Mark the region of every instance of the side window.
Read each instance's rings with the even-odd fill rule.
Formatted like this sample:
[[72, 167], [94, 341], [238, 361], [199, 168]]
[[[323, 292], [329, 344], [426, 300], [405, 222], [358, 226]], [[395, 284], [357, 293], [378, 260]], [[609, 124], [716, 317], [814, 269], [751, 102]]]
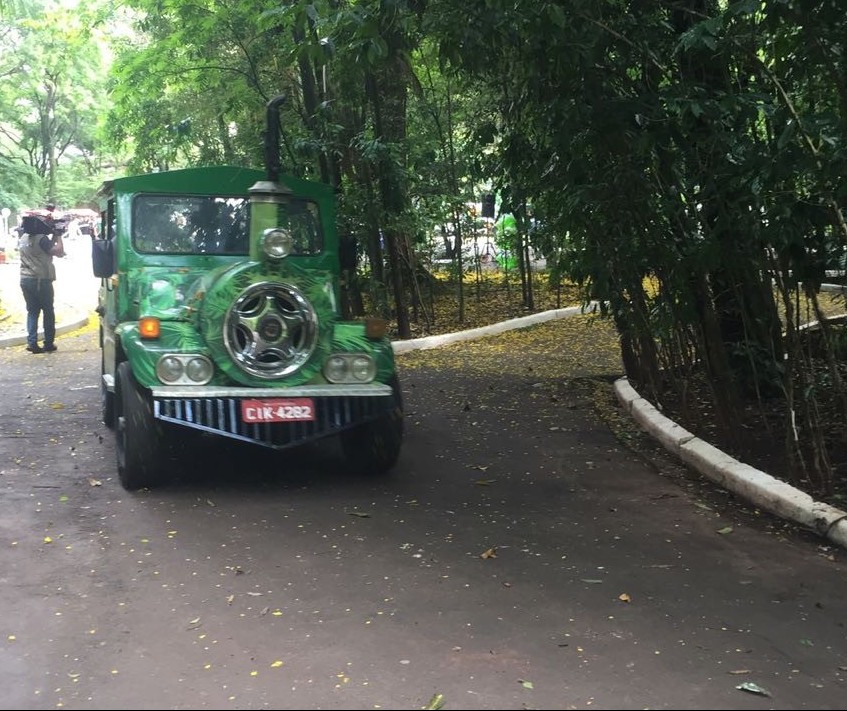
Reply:
[[318, 205], [314, 202], [302, 200], [293, 200], [279, 207], [278, 222], [280, 227], [287, 228], [291, 235], [293, 253], [305, 255], [318, 254], [323, 250], [323, 238]]
[[108, 201], [106, 210], [101, 213], [100, 236], [104, 239], [113, 241], [116, 235], [115, 212], [115, 203], [114, 198]]

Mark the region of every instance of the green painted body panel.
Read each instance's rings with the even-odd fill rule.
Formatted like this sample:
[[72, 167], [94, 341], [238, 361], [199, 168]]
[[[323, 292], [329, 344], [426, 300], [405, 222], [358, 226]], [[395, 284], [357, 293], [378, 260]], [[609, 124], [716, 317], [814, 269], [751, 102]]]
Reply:
[[[322, 253], [308, 256], [292, 255], [281, 260], [269, 260], [259, 247], [262, 232], [272, 226], [276, 208], [260, 202], [251, 207], [250, 254], [177, 254], [136, 252], [132, 245], [133, 200], [139, 195], [182, 195], [248, 197], [252, 186], [265, 180], [264, 172], [242, 168], [215, 167], [183, 170], [116, 179], [105, 186], [104, 198], [113, 200], [115, 220], [116, 267], [115, 288], [110, 303], [113, 311], [103, 322], [114, 324], [115, 350], [129, 360], [138, 383], [146, 387], [161, 386], [156, 374], [156, 362], [163, 353], [199, 353], [213, 359], [216, 374], [209, 385], [272, 388], [327, 383], [321, 371], [328, 354], [339, 352], [372, 354], [377, 366], [376, 382], [389, 383], [395, 374], [394, 352], [388, 339], [368, 339], [362, 322], [339, 321], [339, 283], [338, 240], [334, 225], [335, 215], [334, 191], [328, 186], [284, 176], [280, 181], [298, 197], [315, 202], [320, 210], [323, 235]], [[245, 290], [256, 284], [284, 284], [302, 294], [317, 318], [316, 346], [306, 362], [293, 373], [275, 380], [262, 379], [241, 369], [227, 350], [224, 328], [231, 308]], [[142, 317], [155, 317], [161, 321], [160, 337], [151, 341], [140, 338], [138, 323]], [[105, 370], [113, 373], [114, 363]]]
[[[212, 357], [212, 351], [204, 341], [193, 324], [186, 322], [163, 322], [160, 339], [144, 341], [140, 336], [137, 322], [128, 322], [120, 325], [116, 331], [133, 366], [134, 373], [139, 382], [147, 387], [160, 385], [155, 373], [156, 363], [161, 354], [173, 352], [196, 353]], [[366, 338], [364, 324], [359, 322], [336, 322], [333, 327], [329, 351], [335, 353], [353, 353], [370, 352], [377, 364], [376, 382], [388, 383], [395, 371], [394, 351], [389, 342], [383, 339], [375, 340]], [[269, 383], [254, 379], [250, 384], [263, 387], [289, 387], [296, 384], [325, 384], [326, 380], [318, 369], [309, 379], [301, 378]], [[238, 384], [218, 370], [210, 385], [223, 386]]]
[[[118, 290], [117, 295], [117, 318], [119, 322], [150, 314], [141, 313], [141, 299], [150, 285], [156, 283], [167, 273], [205, 273], [243, 262], [247, 257], [243, 255], [145, 254], [134, 251], [131, 240], [133, 200], [138, 193], [247, 196], [251, 187], [264, 178], [264, 173], [256, 170], [221, 166], [217, 167], [189, 169], [116, 179], [107, 184], [115, 200], [116, 223], [115, 228], [117, 243], [122, 246], [117, 251]], [[324, 232], [324, 249], [320, 255], [312, 257], [290, 257], [291, 262], [299, 262], [308, 268], [331, 271], [334, 276], [335, 297], [338, 301], [338, 240], [334, 224], [336, 216], [333, 191], [331, 187], [286, 176], [284, 182], [300, 196], [314, 200], [320, 208]], [[179, 281], [178, 277], [163, 277], [170, 282]], [[189, 276], [185, 282], [194, 281]], [[251, 240], [255, 245], [255, 234]]]
[[364, 324], [360, 322], [337, 322], [334, 329], [332, 347], [332, 352], [345, 352], [350, 353], [365, 352], [369, 353], [374, 357], [377, 367], [376, 381], [387, 384], [395, 372], [395, 361], [393, 347], [388, 339], [370, 340], [365, 334]]
[[163, 354], [175, 352], [209, 354], [194, 326], [188, 322], [163, 322], [161, 328], [161, 336], [155, 340], [143, 340], [140, 335], [137, 321], [121, 323], [116, 330], [116, 335], [120, 340], [123, 350], [132, 366], [134, 374], [139, 383], [148, 387], [159, 383], [155, 372], [157, 359]]

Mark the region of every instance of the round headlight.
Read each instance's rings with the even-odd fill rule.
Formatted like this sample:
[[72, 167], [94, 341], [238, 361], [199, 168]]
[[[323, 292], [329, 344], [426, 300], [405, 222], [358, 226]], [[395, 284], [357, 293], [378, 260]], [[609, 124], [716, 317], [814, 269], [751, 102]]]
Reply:
[[292, 252], [292, 236], [286, 231], [279, 228], [273, 228], [265, 231], [263, 236], [262, 245], [264, 251], [267, 256], [273, 259], [282, 259]]
[[375, 374], [374, 371], [374, 365], [371, 358], [364, 356], [358, 356], [352, 359], [351, 368], [352, 375], [355, 380], [364, 382], [372, 380]]
[[183, 373], [183, 364], [176, 356], [166, 355], [159, 359], [156, 368], [156, 372], [159, 379], [164, 383], [173, 383], [179, 381]]
[[347, 371], [347, 364], [345, 358], [338, 356], [331, 356], [326, 362], [324, 370], [325, 377], [331, 382], [341, 382], [346, 379]]
[[208, 359], [200, 357], [192, 357], [185, 366], [185, 374], [191, 381], [202, 384], [206, 383], [211, 379], [213, 372], [211, 363]]

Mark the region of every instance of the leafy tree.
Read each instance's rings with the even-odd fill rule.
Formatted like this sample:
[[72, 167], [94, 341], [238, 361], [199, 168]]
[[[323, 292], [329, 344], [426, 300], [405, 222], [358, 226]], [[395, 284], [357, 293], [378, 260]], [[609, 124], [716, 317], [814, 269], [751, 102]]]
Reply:
[[65, 156], [91, 157], [94, 151], [97, 117], [103, 96], [99, 88], [103, 60], [92, 23], [93, 16], [86, 11], [72, 12], [68, 9], [49, 7], [34, 3], [22, 3], [0, 21], [0, 72], [5, 78], [0, 87], [0, 153], [7, 164], [24, 166], [42, 182], [40, 187], [31, 179], [25, 179], [22, 186], [43, 188], [43, 194], [29, 196], [29, 201], [56, 200], [58, 165]]
[[[501, 186], [513, 201], [531, 200], [549, 232], [560, 234], [559, 262], [584, 288], [585, 299], [599, 299], [618, 327], [627, 373], [659, 401], [667, 386], [684, 395], [686, 381], [703, 363], [713, 385], [718, 411], [729, 428], [740, 400], [752, 391], [765, 398], [784, 393], [793, 420], [786, 425], [786, 440], [800, 472], [823, 491], [831, 485], [831, 472], [821, 445], [815, 402], [815, 381], [797, 340], [799, 289], [814, 302], [826, 262], [844, 246], [844, 222], [839, 206], [844, 196], [844, 15], [837, 2], [713, 2], [709, 0], [620, 3], [613, 0], [520, 3], [490, 0], [455, 5], [435, 0], [430, 5], [431, 32], [440, 38], [443, 56], [499, 94], [503, 112], [492, 133]], [[840, 389], [835, 363], [828, 374]]]

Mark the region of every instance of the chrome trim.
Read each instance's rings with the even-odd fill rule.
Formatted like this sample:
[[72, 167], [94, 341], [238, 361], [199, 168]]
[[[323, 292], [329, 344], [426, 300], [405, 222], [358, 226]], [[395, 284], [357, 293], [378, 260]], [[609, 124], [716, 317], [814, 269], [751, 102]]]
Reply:
[[[215, 365], [209, 357], [201, 353], [191, 353], [170, 352], [161, 354], [156, 363], [155, 369], [157, 377], [165, 384], [178, 385], [190, 385], [194, 384], [203, 385], [207, 384], [214, 376], [215, 370]], [[170, 383], [159, 374], [159, 367], [161, 363], [166, 358], [176, 358], [181, 364], [183, 372], [178, 379]], [[186, 370], [189, 362], [194, 359], [200, 359], [209, 365], [209, 376], [202, 381], [192, 380], [187, 374]]]
[[[152, 402], [154, 417], [165, 422], [278, 450], [295, 446], [341, 432], [385, 416], [397, 408], [395, 397], [381, 397], [329, 396], [313, 397], [314, 420], [306, 422], [299, 421], [275, 423], [248, 423], [242, 421], [241, 410], [242, 397], [197, 397], [193, 398], [155, 397]], [[275, 391], [277, 395], [291, 393], [288, 391]]]
[[393, 395], [391, 385], [376, 383], [369, 384], [323, 385], [310, 385], [282, 388], [257, 388], [214, 386], [157, 386], [150, 388], [154, 398], [276, 398], [301, 397], [387, 397]]
[[[325, 359], [322, 371], [325, 379], [335, 384], [360, 384], [372, 382], [376, 375], [377, 367], [375, 360], [368, 352], [333, 352]], [[327, 373], [329, 361], [333, 358], [337, 358], [342, 359], [345, 363], [345, 371], [342, 378], [336, 379], [332, 379]], [[352, 362], [357, 358], [362, 358], [368, 360], [368, 377], [364, 379], [355, 378], [352, 374]]]
[[308, 361], [317, 347], [319, 326], [317, 313], [312, 305], [298, 288], [283, 282], [264, 281], [252, 284], [241, 292], [226, 314], [223, 326], [223, 341], [229, 356], [240, 369], [251, 376], [267, 380], [278, 379], [297, 371]]

